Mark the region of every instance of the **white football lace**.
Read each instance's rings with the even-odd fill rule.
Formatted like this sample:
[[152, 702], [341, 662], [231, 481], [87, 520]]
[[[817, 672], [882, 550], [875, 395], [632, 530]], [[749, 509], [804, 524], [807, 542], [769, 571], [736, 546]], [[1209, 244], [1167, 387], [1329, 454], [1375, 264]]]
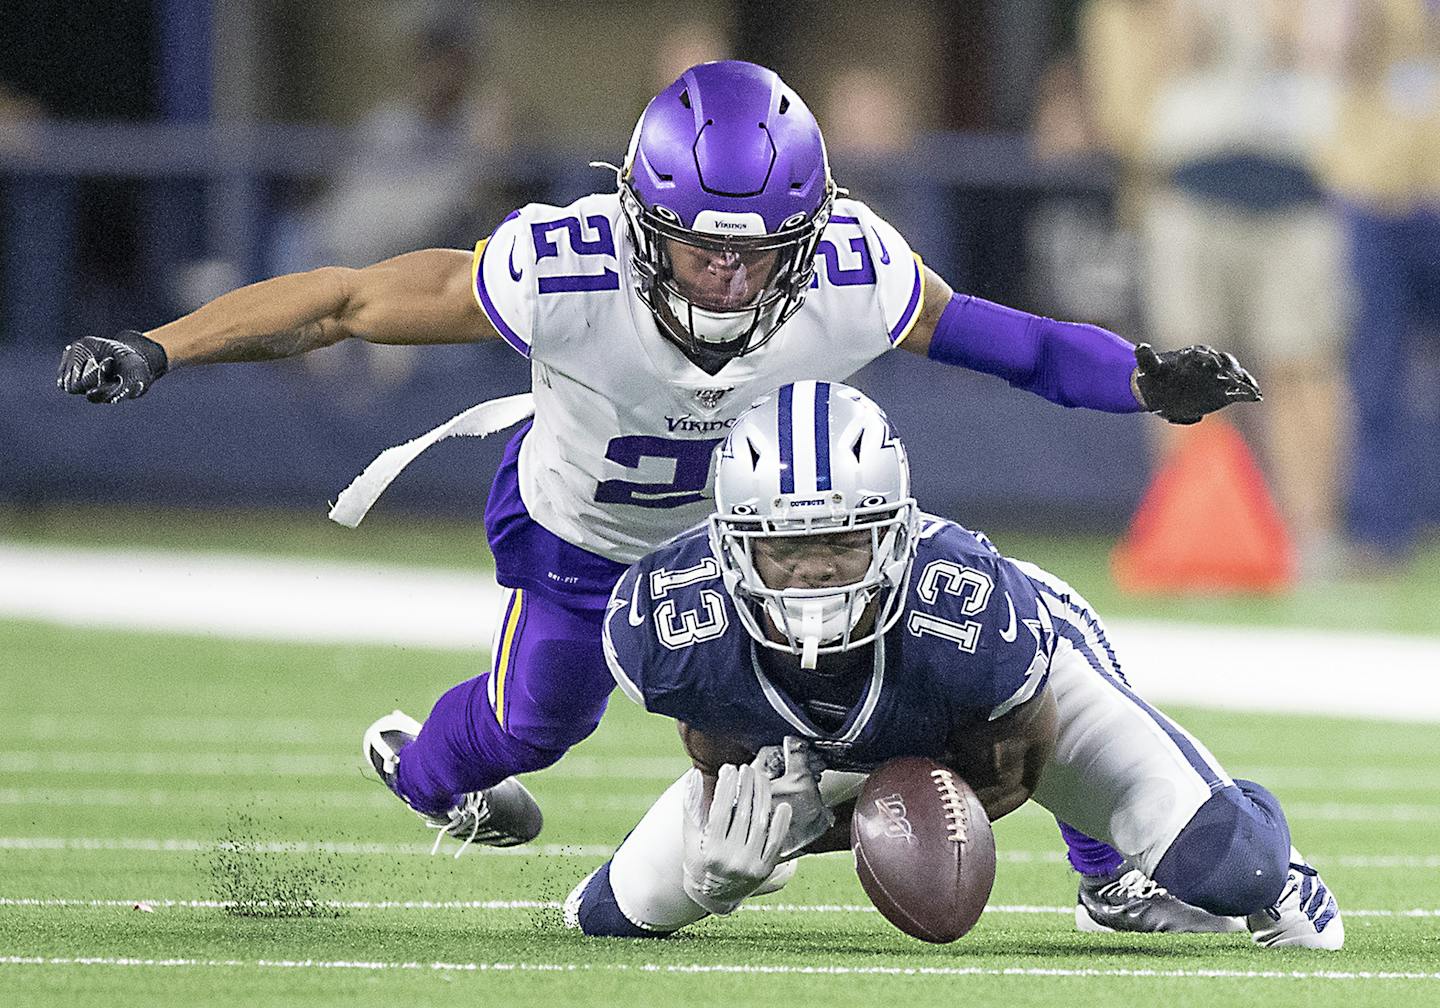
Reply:
[[1123, 897], [1129, 899], [1147, 899], [1167, 895], [1167, 890], [1160, 886], [1138, 869], [1132, 869], [1115, 882], [1101, 890], [1104, 895]]
[[[437, 853], [444, 838], [448, 835], [462, 840], [454, 855], [457, 860], [471, 843], [500, 837], [499, 832], [491, 830], [481, 835], [481, 827], [490, 814], [483, 791], [467, 793], [463, 803], [450, 811], [448, 821], [440, 822], [426, 817], [427, 824], [438, 832], [430, 853], [433, 857]], [[469, 835], [461, 835], [467, 824], [469, 828]]]

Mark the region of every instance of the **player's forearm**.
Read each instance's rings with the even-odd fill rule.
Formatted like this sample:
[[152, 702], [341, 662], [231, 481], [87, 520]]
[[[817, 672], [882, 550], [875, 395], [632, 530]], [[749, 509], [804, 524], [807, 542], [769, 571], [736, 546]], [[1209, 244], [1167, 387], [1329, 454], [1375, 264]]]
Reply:
[[732, 739], [702, 732], [683, 722], [677, 722], [677, 728], [687, 752], [691, 758], [694, 766], [701, 770], [711, 785], [720, 767], [726, 764], [748, 764], [756, 755], [755, 751]]
[[1132, 385], [1136, 367], [1134, 348], [1128, 341], [1100, 327], [1045, 318], [965, 295], [956, 295], [941, 314], [928, 347], [929, 358], [999, 376], [1012, 384], [1065, 406], [1081, 406], [1117, 414], [1143, 410]]
[[984, 784], [972, 784], [989, 820], [993, 822], [1021, 807], [1033, 794], [1036, 781], [1029, 771], [1030, 766], [1037, 767], [1044, 762], [1033, 758], [1030, 746], [1011, 747], [1012, 751], [997, 760], [996, 773]]
[[299, 355], [334, 343], [351, 335], [342, 319], [349, 296], [348, 270], [334, 266], [267, 280], [229, 292], [185, 316], [145, 334], [164, 346], [170, 365], [264, 361]]
[[1058, 731], [1058, 706], [1048, 687], [1030, 700], [998, 719], [965, 726], [953, 733], [946, 761], [972, 786], [986, 811], [987, 817], [994, 821], [1022, 806], [1036, 790], [1041, 772], [1052, 756]]

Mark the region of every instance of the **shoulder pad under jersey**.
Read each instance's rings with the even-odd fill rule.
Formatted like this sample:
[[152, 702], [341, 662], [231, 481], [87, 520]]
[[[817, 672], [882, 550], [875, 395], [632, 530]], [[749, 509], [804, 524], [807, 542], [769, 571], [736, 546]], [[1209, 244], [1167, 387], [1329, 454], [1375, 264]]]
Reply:
[[704, 528], [683, 534], [631, 566], [616, 585], [607, 607], [602, 634], [605, 657], [616, 682], [629, 698], [651, 710], [675, 705], [661, 703], [662, 698], [689, 695], [724, 666], [736, 663], [748, 664], [748, 637], [738, 625], [731, 602], [723, 586], [719, 564], [710, 551]]
[[936, 661], [954, 667], [972, 706], [986, 711], [990, 720], [1002, 716], [1034, 695], [1044, 684], [1055, 649], [1056, 637], [1049, 612], [1031, 580], [1013, 563], [999, 554], [987, 539], [951, 522], [925, 515], [908, 598], [907, 629]]
[[824, 289], [839, 290], [873, 284], [881, 319], [890, 345], [897, 345], [909, 334], [919, 316], [924, 293], [924, 265], [900, 233], [860, 201], [838, 198], [823, 236], [817, 247], [816, 293], [823, 295]]

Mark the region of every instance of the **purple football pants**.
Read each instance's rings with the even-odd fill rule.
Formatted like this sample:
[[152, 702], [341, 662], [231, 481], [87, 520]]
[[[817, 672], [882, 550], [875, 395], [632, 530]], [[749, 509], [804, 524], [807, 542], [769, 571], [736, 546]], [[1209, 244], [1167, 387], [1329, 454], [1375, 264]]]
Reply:
[[600, 646], [603, 609], [567, 607], [531, 589], [510, 590], [490, 671], [453, 687], [437, 701], [416, 741], [405, 748], [398, 770], [399, 789], [417, 810], [438, 816], [459, 803], [463, 794], [493, 786], [507, 777], [548, 767], [597, 728], [614, 684]]

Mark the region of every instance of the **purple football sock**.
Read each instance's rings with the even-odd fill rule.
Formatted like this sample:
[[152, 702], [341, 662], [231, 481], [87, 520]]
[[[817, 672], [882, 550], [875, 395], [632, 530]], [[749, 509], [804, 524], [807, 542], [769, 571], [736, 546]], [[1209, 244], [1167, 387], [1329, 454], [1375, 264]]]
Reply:
[[396, 773], [398, 787], [413, 809], [429, 815], [441, 816], [458, 804], [465, 793], [486, 789], [517, 773], [533, 771], [555, 763], [564, 753], [565, 749], [551, 750], [532, 746], [506, 733], [497, 722], [487, 698], [488, 672], [451, 688], [437, 701], [415, 742], [403, 748]]
[[1084, 875], [1105, 876], [1114, 874], [1123, 863], [1123, 856], [1108, 844], [1095, 839], [1064, 823], [1057, 820], [1060, 832], [1068, 847], [1068, 860], [1074, 869]]

